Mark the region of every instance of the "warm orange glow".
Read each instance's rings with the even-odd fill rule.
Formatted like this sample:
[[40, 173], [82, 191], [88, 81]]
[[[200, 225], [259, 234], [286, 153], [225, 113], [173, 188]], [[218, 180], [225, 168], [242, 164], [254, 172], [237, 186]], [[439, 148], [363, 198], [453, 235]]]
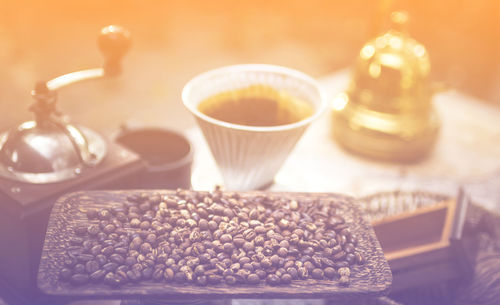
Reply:
[[[471, 1], [458, 5], [453, 1], [397, 1], [280, 0], [231, 1], [227, 0], [159, 1], [116, 1], [78, 0], [72, 1], [44, 0], [1, 1], [0, 9], [0, 114], [9, 111], [9, 115], [0, 117], [0, 131], [31, 118], [26, 110], [32, 101], [28, 94], [36, 81], [49, 79], [73, 71], [100, 66], [102, 59], [95, 44], [97, 33], [104, 25], [119, 24], [129, 29], [132, 35], [132, 48], [124, 60], [124, 74], [119, 80], [100, 84], [90, 83], [65, 90], [59, 94], [59, 108], [77, 121], [86, 123], [97, 129], [114, 129], [126, 120], [144, 121], [153, 124], [166, 124], [176, 128], [184, 128], [195, 125], [181, 105], [179, 95], [182, 87], [189, 78], [202, 71], [230, 64], [257, 62], [288, 66], [318, 77], [339, 69], [353, 65], [362, 45], [367, 41], [384, 31], [391, 11], [402, 7], [409, 12], [409, 30], [412, 36], [426, 47], [431, 59], [433, 78], [459, 86], [490, 101], [500, 100], [494, 96], [499, 63], [498, 41], [500, 25], [497, 16], [499, 1]], [[427, 56], [417, 47], [414, 51], [417, 56]], [[361, 55], [369, 58], [371, 51], [366, 48]], [[398, 43], [381, 40], [376, 43], [391, 44]]]

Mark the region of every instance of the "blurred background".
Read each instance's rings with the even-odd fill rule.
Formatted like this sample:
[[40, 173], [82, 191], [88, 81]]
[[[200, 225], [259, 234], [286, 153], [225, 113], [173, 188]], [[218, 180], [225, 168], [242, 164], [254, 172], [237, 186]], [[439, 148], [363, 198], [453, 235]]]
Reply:
[[369, 39], [386, 30], [388, 14], [395, 9], [406, 9], [410, 15], [409, 31], [412, 36], [427, 47], [432, 62], [432, 79], [444, 82], [468, 94], [479, 97], [486, 103], [500, 105], [500, 2], [493, 0], [390, 1], [354, 0], [349, 1], [327, 0], [264, 0], [242, 1], [227, 0], [195, 1], [124, 0], [118, 1], [76, 0], [69, 1], [55, 0], [32, 1], [24, 0], [1, 0], [0, 6], [0, 132], [31, 117], [28, 108], [32, 101], [29, 94], [36, 80], [47, 80], [64, 73], [102, 65], [102, 60], [96, 46], [96, 38], [101, 26], [115, 23], [125, 26], [133, 34], [133, 48], [124, 60], [124, 74], [117, 79], [77, 85], [59, 92], [59, 108], [74, 120], [97, 130], [113, 131], [126, 121], [184, 129], [194, 125], [193, 120], [181, 104], [180, 94], [183, 86], [192, 76], [211, 68], [238, 63], [267, 63], [287, 66], [301, 70], [315, 77], [320, 77], [353, 65], [361, 46]]

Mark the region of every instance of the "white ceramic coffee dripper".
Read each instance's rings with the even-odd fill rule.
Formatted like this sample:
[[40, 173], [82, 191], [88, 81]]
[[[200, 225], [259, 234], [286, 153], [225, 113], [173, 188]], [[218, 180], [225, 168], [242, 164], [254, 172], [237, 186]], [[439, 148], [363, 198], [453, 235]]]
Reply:
[[[291, 69], [272, 65], [256, 64], [246, 64], [224, 67], [203, 73], [195, 77], [187, 83], [182, 92], [183, 103], [194, 116], [210, 148], [222, 176], [225, 188], [229, 190], [249, 190], [262, 188], [272, 183], [276, 174], [310, 123], [320, 116], [327, 107], [316, 81], [304, 73]], [[260, 127], [234, 124], [218, 120], [208, 116], [198, 110], [198, 104], [207, 98], [222, 92], [246, 88], [254, 85], [262, 85], [269, 86], [279, 91], [283, 91], [296, 98], [309, 103], [314, 108], [314, 114], [298, 122], [284, 125]]]

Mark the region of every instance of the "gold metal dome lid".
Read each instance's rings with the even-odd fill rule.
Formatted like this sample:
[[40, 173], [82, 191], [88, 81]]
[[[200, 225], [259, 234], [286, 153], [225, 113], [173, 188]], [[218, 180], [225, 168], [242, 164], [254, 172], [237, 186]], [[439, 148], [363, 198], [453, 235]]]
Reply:
[[25, 122], [10, 130], [0, 134], [0, 177], [26, 183], [39, 184], [59, 182], [76, 177], [88, 168], [98, 165], [106, 155], [106, 142], [99, 134], [85, 127], [72, 124], [56, 110], [57, 90], [73, 83], [110, 76], [114, 76], [120, 73], [120, 60], [127, 50], [130, 44], [129, 33], [119, 26], [109, 26], [102, 29], [98, 42], [100, 48], [105, 57], [105, 67], [78, 71], [63, 75], [49, 81], [37, 83], [32, 93], [36, 101], [30, 109], [35, 115], [35, 120]]
[[394, 161], [406, 161], [418, 159], [429, 152], [435, 141], [439, 125], [437, 116], [432, 105], [433, 86], [429, 80], [430, 68], [429, 56], [424, 46], [409, 36], [405, 28], [409, 16], [404, 12], [395, 12], [390, 15], [392, 25], [390, 30], [365, 44], [362, 48], [352, 74], [352, 79], [348, 89], [337, 96], [333, 102], [333, 134], [340, 144], [350, 150], [367, 156]]

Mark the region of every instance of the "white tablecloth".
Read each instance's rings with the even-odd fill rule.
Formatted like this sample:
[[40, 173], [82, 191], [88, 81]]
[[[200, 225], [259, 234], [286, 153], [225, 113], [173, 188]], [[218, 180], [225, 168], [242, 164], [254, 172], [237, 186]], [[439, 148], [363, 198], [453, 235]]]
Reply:
[[[453, 195], [458, 191], [458, 187], [463, 186], [473, 200], [490, 209], [500, 210], [500, 110], [479, 100], [456, 91], [452, 90], [435, 95], [434, 102], [442, 122], [439, 138], [435, 148], [428, 158], [418, 163], [408, 164], [381, 162], [364, 158], [343, 150], [331, 137], [331, 114], [328, 110], [323, 116], [311, 125], [293, 151], [276, 177], [276, 182], [269, 190], [286, 191], [336, 192], [358, 196], [367, 195], [378, 191], [411, 190], [415, 189], [438, 192]], [[214, 161], [199, 129], [194, 128], [188, 131], [188, 137], [193, 141], [195, 152], [192, 183], [195, 190], [210, 190], [217, 184], [223, 184]], [[347, 87], [349, 80], [349, 71], [343, 70], [318, 80], [329, 100]]]

